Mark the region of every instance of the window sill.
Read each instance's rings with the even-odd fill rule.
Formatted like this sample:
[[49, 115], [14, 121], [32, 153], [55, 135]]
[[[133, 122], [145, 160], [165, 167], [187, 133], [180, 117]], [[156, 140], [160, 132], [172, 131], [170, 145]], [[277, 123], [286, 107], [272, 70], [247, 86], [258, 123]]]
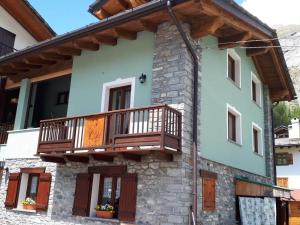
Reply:
[[20, 212], [31, 213], [35, 213], [38, 211], [34, 210], [30, 210], [21, 208], [15, 208], [11, 210], [13, 211]]
[[252, 101], [258, 108], [262, 109], [262, 108], [261, 104], [258, 103], [252, 99]]
[[253, 152], [254, 154], [255, 155], [260, 157], [263, 158], [263, 155], [259, 153]]
[[84, 219], [94, 221], [107, 222], [111, 223], [120, 224], [120, 221], [117, 219], [107, 219], [96, 217], [87, 217]]
[[242, 144], [236, 142], [229, 139], [227, 139], [229, 143], [236, 145], [239, 147], [242, 147]]
[[227, 74], [227, 80], [237, 88], [240, 90], [241, 90], [241, 85], [237, 83], [230, 78], [229, 78]]

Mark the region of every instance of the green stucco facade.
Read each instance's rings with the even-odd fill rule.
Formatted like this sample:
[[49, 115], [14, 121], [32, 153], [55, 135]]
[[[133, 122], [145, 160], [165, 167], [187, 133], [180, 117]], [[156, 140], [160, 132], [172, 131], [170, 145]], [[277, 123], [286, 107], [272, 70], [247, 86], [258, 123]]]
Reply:
[[[122, 39], [118, 39], [118, 44], [115, 46], [111, 46], [101, 45], [99, 51], [83, 51], [81, 56], [74, 57], [73, 66], [73, 70], [71, 82], [68, 111], [68, 116], [83, 115], [95, 113], [99, 113], [101, 110], [101, 104], [103, 84], [121, 79], [130, 78], [135, 77], [134, 107], [147, 106], [151, 104], [152, 73], [153, 57], [154, 34], [147, 32], [141, 32], [135, 41], [126, 40]], [[141, 84], [139, 81], [139, 76], [143, 73], [147, 75], [146, 83]]]
[[[201, 130], [200, 134], [201, 142], [200, 146], [201, 156], [210, 160], [214, 161], [240, 169], [265, 176], [266, 174], [266, 165], [264, 156], [259, 155], [253, 152], [252, 139], [252, 122], [258, 124], [262, 129], [262, 135], [264, 138], [264, 110], [253, 102], [251, 96], [251, 72], [258, 74], [251, 58], [246, 56], [246, 50], [237, 48], [235, 50], [241, 59], [241, 88], [239, 88], [231, 81], [227, 77], [227, 50], [220, 50], [218, 47], [217, 39], [212, 37], [207, 37], [202, 40], [204, 48], [202, 58], [201, 97]], [[242, 133], [242, 145], [233, 144], [227, 140], [227, 104], [233, 106], [241, 113]], [[262, 140], [263, 153], [265, 150], [264, 145]]]

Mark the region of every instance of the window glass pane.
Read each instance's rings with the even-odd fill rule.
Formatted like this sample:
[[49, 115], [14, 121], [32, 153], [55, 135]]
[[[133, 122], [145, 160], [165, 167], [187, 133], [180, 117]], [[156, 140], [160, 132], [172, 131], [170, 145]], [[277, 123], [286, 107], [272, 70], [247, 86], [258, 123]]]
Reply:
[[116, 195], [116, 199], [117, 201], [120, 197], [120, 191], [121, 183], [121, 179], [119, 176], [117, 179]]
[[257, 154], [258, 152], [258, 131], [255, 129], [253, 129], [253, 140], [254, 150]]
[[38, 176], [31, 176], [28, 181], [29, 182], [28, 184], [28, 188], [29, 190], [27, 191], [28, 195], [27, 197], [29, 197], [35, 200], [36, 200], [37, 191], [38, 185]]
[[112, 187], [112, 177], [107, 177], [105, 178], [104, 178], [103, 195], [102, 205], [103, 204], [109, 204], [111, 203]]
[[228, 75], [233, 81], [237, 80], [235, 78], [235, 62], [233, 58], [229, 55], [228, 56]]
[[236, 119], [235, 115], [231, 114], [233, 113], [228, 112], [228, 138], [231, 140], [236, 142]]
[[252, 82], [252, 97], [253, 101], [257, 102], [255, 101], [257, 101], [257, 96], [256, 92], [257, 92], [256, 88], [256, 84], [253, 80]]

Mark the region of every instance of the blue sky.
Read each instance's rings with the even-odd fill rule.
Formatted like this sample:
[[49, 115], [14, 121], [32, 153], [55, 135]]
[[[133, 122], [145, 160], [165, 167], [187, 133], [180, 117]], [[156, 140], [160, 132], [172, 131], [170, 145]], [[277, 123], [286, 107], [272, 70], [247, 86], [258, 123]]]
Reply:
[[[54, 30], [58, 34], [62, 34], [69, 31], [79, 28], [94, 22], [99, 21], [89, 13], [88, 10], [89, 5], [95, 1], [93, 0], [28, 0], [33, 6], [43, 17], [49, 24]], [[244, 0], [235, 0], [239, 3]]]

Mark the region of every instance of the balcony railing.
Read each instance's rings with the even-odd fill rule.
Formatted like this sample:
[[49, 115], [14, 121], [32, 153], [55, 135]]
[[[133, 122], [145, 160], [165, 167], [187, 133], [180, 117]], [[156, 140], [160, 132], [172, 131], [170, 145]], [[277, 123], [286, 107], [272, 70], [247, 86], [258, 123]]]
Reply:
[[39, 141], [37, 153], [46, 161], [51, 161], [56, 156], [65, 158], [71, 155], [80, 155], [84, 156], [91, 155], [113, 155], [117, 153], [128, 153], [140, 155], [155, 151], [162, 151], [166, 153], [175, 153], [181, 151], [181, 123], [182, 117], [180, 112], [166, 105], [146, 107], [113, 111], [92, 115], [41, 121]]
[[7, 142], [8, 135], [8, 131], [13, 130], [13, 124], [7, 123], [3, 123], [5, 124], [0, 124], [0, 144], [6, 144]]

